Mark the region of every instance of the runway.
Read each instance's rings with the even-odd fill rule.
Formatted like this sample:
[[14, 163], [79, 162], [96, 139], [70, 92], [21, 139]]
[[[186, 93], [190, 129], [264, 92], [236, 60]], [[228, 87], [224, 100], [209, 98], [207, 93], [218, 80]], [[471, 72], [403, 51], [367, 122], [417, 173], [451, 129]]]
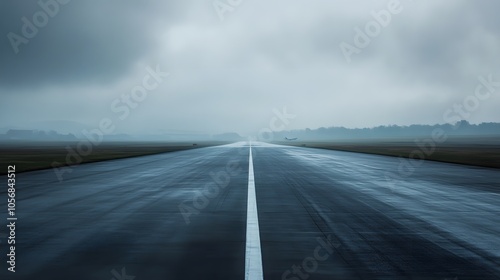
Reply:
[[[253, 177], [263, 279], [500, 279], [500, 174], [498, 170], [425, 161], [408, 176], [402, 176], [398, 169], [400, 162], [399, 158], [259, 143], [252, 143], [253, 176], [249, 176], [250, 143], [241, 142], [228, 145], [79, 165], [60, 182], [52, 169], [17, 174], [16, 273], [8, 272], [5, 265], [7, 258], [6, 229], [2, 226], [1, 279], [245, 279], [248, 263], [249, 195], [249, 179]], [[6, 223], [7, 193], [5, 187], [0, 193], [0, 219]], [[7, 182], [7, 176], [1, 176], [0, 181]]]

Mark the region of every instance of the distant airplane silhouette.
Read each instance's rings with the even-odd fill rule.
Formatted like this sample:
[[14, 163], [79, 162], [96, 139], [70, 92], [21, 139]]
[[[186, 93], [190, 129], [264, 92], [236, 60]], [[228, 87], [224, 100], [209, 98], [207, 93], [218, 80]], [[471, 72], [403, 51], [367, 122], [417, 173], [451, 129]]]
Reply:
[[292, 141], [299, 139], [297, 138], [291, 138], [285, 137], [285, 140]]

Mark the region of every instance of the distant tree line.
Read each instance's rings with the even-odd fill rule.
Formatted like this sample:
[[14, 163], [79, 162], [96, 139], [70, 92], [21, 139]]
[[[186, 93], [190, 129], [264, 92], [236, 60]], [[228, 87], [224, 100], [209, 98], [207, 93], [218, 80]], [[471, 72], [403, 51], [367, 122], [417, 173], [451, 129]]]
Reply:
[[10, 129], [4, 134], [0, 134], [0, 140], [28, 140], [37, 141], [41, 140], [52, 141], [73, 141], [77, 139], [75, 135], [71, 134], [61, 134], [55, 131], [32, 130]]
[[410, 138], [427, 137], [432, 134], [433, 130], [437, 129], [441, 129], [445, 131], [448, 136], [500, 136], [500, 123], [491, 123], [471, 124], [465, 120], [454, 124], [419, 125], [401, 126], [396, 125], [384, 126], [379, 126], [372, 128], [354, 128], [354, 129], [342, 127], [321, 127], [317, 129], [308, 129], [286, 131], [274, 132], [274, 140], [284, 139], [284, 137], [296, 137], [302, 140], [338, 140], [369, 139], [387, 139]]

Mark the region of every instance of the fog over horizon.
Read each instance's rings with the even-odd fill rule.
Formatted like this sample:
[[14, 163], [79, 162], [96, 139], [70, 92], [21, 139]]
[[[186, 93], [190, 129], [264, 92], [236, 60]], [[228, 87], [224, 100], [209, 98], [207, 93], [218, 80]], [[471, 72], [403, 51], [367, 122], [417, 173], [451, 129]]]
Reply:
[[[55, 129], [99, 127], [103, 119], [110, 120], [116, 128], [113, 132], [134, 135], [173, 133], [196, 133], [211, 134], [235, 132], [244, 136], [254, 134], [270, 125], [284, 111], [293, 116], [285, 124], [277, 122], [278, 127], [288, 130], [325, 127], [367, 128], [382, 125], [438, 124], [464, 119], [471, 123], [500, 122], [500, 87], [495, 86], [500, 80], [500, 16], [500, 2], [454, 0], [432, 1], [389, 0], [361, 1], [229, 1], [192, 1], [67, 1], [43, 0], [39, 2], [1, 1], [0, 6], [0, 93], [0, 128]], [[373, 14], [388, 9], [392, 5], [399, 10], [362, 49], [346, 58], [341, 47], [344, 42], [355, 47], [356, 29], [365, 30], [366, 25], [375, 20]], [[55, 4], [43, 24], [38, 27], [32, 22], [43, 20], [41, 3]], [[483, 86], [483, 95], [489, 88], [492, 94], [480, 100], [474, 97], [478, 86]], [[458, 113], [457, 103], [475, 108]], [[133, 91], [141, 95], [140, 101], [130, 100]], [[26, 20], [36, 29], [24, 27]]]

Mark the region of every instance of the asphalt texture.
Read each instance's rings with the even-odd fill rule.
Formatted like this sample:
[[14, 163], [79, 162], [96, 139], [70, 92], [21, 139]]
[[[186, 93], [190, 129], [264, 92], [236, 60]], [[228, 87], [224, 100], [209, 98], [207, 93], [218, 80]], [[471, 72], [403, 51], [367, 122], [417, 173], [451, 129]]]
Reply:
[[[252, 143], [252, 152], [264, 279], [500, 279], [500, 171], [492, 169], [433, 162], [404, 162], [397, 158], [354, 153], [256, 143]], [[235, 144], [73, 166], [60, 181], [53, 169], [16, 174], [16, 273], [8, 272], [7, 187], [0, 191], [0, 223], [4, 223], [0, 231], [0, 279], [114, 279], [118, 280], [191, 279], [245, 279], [245, 255], [250, 143], [242, 142]], [[7, 183], [7, 176], [1, 176], [0, 181]]]

